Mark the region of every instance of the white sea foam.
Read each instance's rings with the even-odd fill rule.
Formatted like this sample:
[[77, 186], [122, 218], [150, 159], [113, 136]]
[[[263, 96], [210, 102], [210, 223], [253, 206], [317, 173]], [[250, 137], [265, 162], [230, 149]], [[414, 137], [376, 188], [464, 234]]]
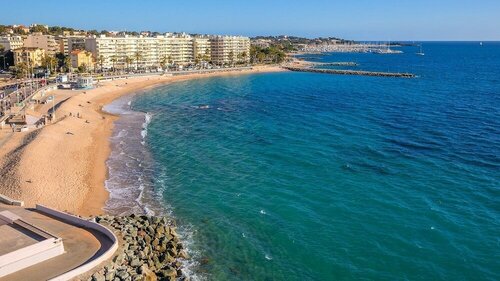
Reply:
[[264, 210], [260, 210], [260, 214], [266, 215], [267, 214]]
[[[141, 132], [142, 139], [145, 139], [147, 137], [148, 129], [148, 125], [150, 124], [152, 117], [153, 116], [149, 113], [146, 113], [145, 116], [145, 121], [142, 125], [142, 129], [143, 128]], [[140, 143], [144, 144], [143, 145], [145, 144], [144, 141]]]
[[270, 255], [266, 254], [265, 257], [266, 260], [272, 260], [272, 257]]

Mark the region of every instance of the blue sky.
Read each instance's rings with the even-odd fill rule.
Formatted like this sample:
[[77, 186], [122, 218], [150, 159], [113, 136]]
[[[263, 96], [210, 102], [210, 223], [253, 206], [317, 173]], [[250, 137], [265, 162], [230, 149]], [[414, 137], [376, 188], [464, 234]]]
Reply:
[[323, 36], [334, 36], [358, 40], [500, 40], [500, 0], [361, 0], [312, 0], [306, 1], [286, 0], [231, 0], [204, 1], [200, 0], [141, 0], [86, 0], [82, 1], [36, 0], [1, 0], [0, 5], [1, 9], [0, 24], [28, 24], [36, 22], [52, 25], [60, 25], [86, 29], [127, 30], [185, 31], [191, 33], [208, 33], [246, 35], [294, 35], [310, 37]]

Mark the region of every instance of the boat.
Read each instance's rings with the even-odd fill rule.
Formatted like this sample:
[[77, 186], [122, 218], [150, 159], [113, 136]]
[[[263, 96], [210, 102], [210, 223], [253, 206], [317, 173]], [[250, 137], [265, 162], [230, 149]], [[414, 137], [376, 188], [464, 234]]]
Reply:
[[425, 56], [425, 53], [423, 52], [422, 45], [420, 45], [420, 51], [416, 53], [417, 55], [421, 56]]
[[483, 46], [483, 42], [480, 42], [480, 46]]

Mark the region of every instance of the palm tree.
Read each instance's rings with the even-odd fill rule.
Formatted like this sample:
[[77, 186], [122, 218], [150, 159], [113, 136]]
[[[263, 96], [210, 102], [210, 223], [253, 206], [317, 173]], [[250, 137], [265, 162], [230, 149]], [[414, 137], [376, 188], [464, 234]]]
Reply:
[[247, 59], [248, 55], [246, 51], [245, 51], [241, 53], [242, 63], [248, 62], [247, 61]]
[[100, 65], [100, 69], [102, 73], [103, 70], [103, 64], [105, 60], [104, 56], [102, 55], [100, 55], [97, 60], [99, 65]]
[[129, 56], [128, 55], [125, 59], [125, 60], [127, 67], [127, 71], [131, 70], [130, 69], [130, 65], [133, 61], [133, 58]]
[[168, 58], [166, 56], [162, 56], [160, 60], [160, 65], [163, 71], [164, 69], [165, 71], [166, 66], [168, 62]]
[[203, 60], [208, 63], [209, 61], [210, 63], [210, 52], [208, 48], [207, 50], [206, 48], [205, 53], [203, 57]]
[[235, 52], [231, 51], [229, 53], [229, 60], [232, 68], [234, 65], [234, 53]]
[[136, 69], [139, 69], [139, 61], [143, 58], [142, 54], [138, 51], [135, 53]]
[[175, 64], [175, 60], [174, 62], [171, 55], [170, 54], [167, 58], [167, 61], [169, 65], [174, 64]]
[[115, 70], [115, 64], [117, 61], [117, 56], [115, 55], [114, 54], [111, 58], [112, 66], [114, 72]]
[[67, 72], [71, 72], [72, 65], [71, 58], [70, 56], [65, 56], [63, 61], [64, 63], [64, 67], [66, 68]]

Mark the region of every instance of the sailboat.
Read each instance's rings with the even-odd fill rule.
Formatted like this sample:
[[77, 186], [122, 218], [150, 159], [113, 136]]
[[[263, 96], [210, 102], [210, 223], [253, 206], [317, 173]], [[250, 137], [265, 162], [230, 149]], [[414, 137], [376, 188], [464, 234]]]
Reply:
[[480, 46], [483, 46], [483, 42], [480, 42]]
[[425, 56], [425, 53], [423, 52], [422, 45], [420, 45], [420, 51], [416, 53], [417, 55], [421, 56]]

